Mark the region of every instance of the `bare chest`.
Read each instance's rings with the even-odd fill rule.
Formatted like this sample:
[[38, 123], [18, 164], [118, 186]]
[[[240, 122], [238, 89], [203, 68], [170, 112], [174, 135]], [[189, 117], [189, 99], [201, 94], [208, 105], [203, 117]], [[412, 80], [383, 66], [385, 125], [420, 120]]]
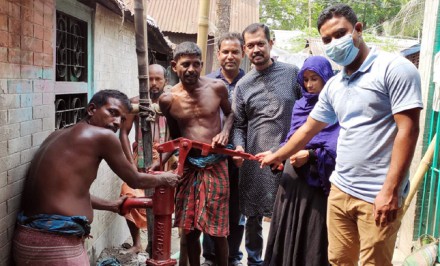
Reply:
[[213, 97], [205, 97], [195, 98], [185, 97], [180, 100], [177, 105], [173, 106], [172, 110], [173, 116], [179, 119], [185, 119], [183, 120], [191, 119], [195, 119], [210, 118], [219, 114], [220, 106], [220, 99]]

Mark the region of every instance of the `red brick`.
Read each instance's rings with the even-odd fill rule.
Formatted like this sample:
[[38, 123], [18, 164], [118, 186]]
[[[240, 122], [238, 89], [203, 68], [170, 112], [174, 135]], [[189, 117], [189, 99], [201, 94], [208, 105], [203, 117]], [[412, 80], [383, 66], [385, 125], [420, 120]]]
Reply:
[[42, 13], [44, 9], [44, 5], [43, 1], [39, 0], [34, 0], [34, 10]]
[[43, 59], [43, 66], [46, 67], [52, 67], [54, 63], [53, 60], [53, 55], [51, 54], [44, 54]]
[[[3, 63], [0, 62], [0, 77], [4, 79], [16, 79], [20, 78], [20, 66], [19, 64]], [[1, 138], [1, 133], [0, 136]]]
[[34, 33], [33, 26], [34, 26], [33, 24], [29, 22], [23, 21], [22, 24], [22, 35], [26, 36], [33, 37]]
[[[8, 29], [8, 22], [7, 15], [5, 14], [0, 14], [0, 30], [7, 31]], [[2, 0], [0, 0], [0, 1], [4, 1]]]
[[44, 39], [44, 28], [39, 25], [33, 25], [34, 35], [35, 38], [42, 40]]
[[0, 0], [0, 14], [8, 14], [9, 6], [8, 7], [8, 2], [5, 0]]
[[42, 11], [36, 12], [38, 11], [34, 11], [33, 16], [34, 20], [33, 21], [35, 24], [42, 25], [44, 24], [43, 16], [43, 12]]
[[9, 1], [9, 16], [14, 18], [19, 19], [20, 17], [20, 6], [17, 4], [11, 1], [10, 3]]
[[8, 39], [9, 33], [6, 31], [0, 31], [0, 47], [7, 47], [8, 45]]
[[32, 10], [34, 8], [33, 1], [34, 0], [24, 0], [26, 1], [21, 1], [22, 7], [26, 8], [27, 9]]
[[14, 64], [20, 64], [21, 62], [21, 50], [16, 48], [9, 48], [8, 51], [8, 59], [9, 63]]
[[53, 52], [52, 42], [50, 42], [44, 41], [43, 44], [43, 52], [46, 54], [52, 54]]
[[[25, 8], [25, 6], [22, 10], [21, 15], [22, 19], [26, 21], [33, 22], [33, 9], [31, 8]], [[27, 1], [23, 1], [26, 2], [30, 2], [30, 0], [25, 0]]]
[[8, 51], [6, 50], [9, 50], [5, 47], [0, 47], [0, 62], [7, 62], [8, 56]]
[[36, 66], [43, 66], [43, 60], [44, 54], [42, 53], [38, 53], [36, 52], [32, 55], [34, 56], [33, 63]]
[[32, 65], [33, 63], [33, 52], [31, 51], [21, 51], [21, 62], [19, 63], [27, 65]]
[[20, 34], [21, 32], [21, 24], [19, 19], [15, 19], [10, 17], [9, 20], [9, 32], [16, 34]]
[[43, 53], [43, 40], [38, 40], [40, 39], [33, 38], [32, 49], [32, 51], [41, 53], [42, 51]]
[[53, 33], [52, 28], [48, 29], [50, 28], [44, 28], [44, 41], [52, 41], [53, 39]]
[[21, 36], [18, 34], [10, 34], [9, 32], [8, 37], [8, 46], [12, 48], [17, 48], [21, 47]]
[[48, 15], [49, 16], [53, 16], [54, 12], [53, 2], [52, 4], [48, 3], [47, 2], [46, 0], [44, 6], [44, 12], [43, 10], [44, 16]]
[[47, 27], [51, 27], [54, 23], [54, 19], [53, 15], [46, 15], [45, 13], [44, 18], [44, 26]]
[[24, 50], [28, 51], [32, 51], [32, 48], [34, 39], [35, 38], [31, 37], [22, 36], [21, 39], [21, 48]]

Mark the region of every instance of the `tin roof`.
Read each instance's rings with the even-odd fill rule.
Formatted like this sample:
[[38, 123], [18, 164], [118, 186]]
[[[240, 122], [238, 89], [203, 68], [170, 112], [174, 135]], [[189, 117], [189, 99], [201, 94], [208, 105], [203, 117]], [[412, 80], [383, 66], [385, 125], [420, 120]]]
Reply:
[[[169, 32], [189, 34], [197, 34], [198, 27], [199, 5], [199, 0], [149, 0], [147, 3], [147, 13], [156, 20], [162, 31]], [[259, 0], [231, 0], [230, 21], [230, 31], [242, 32], [246, 26], [255, 22], [259, 22]], [[209, 33], [211, 36], [215, 32], [216, 10], [216, 1], [212, 0], [210, 2]]]

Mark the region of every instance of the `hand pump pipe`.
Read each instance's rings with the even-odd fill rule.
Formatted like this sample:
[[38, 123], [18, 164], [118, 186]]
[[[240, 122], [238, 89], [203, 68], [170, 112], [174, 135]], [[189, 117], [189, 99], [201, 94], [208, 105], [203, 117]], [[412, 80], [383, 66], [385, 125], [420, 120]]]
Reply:
[[146, 12], [146, 0], [136, 0], [134, 4], [135, 35], [137, 60], [138, 64], [139, 94], [139, 109], [140, 126], [142, 133], [142, 149], [138, 150], [144, 154], [140, 154], [139, 158], [144, 158], [138, 161], [138, 168], [146, 168], [152, 164], [152, 143], [151, 122], [155, 122], [155, 113], [152, 107], [149, 90], [148, 57], [148, 44]]
[[[134, 5], [134, 14], [136, 50], [138, 66], [139, 90], [139, 114], [140, 126], [142, 133], [142, 145], [139, 146], [138, 168], [145, 169], [151, 165], [153, 160], [152, 155], [152, 140], [151, 123], [155, 123], [155, 112], [151, 102], [149, 90], [148, 57], [147, 14], [146, 10], [147, 4], [147, 0], [135, 0]], [[153, 208], [154, 222], [152, 256], [146, 262], [147, 265], [156, 266], [161, 266], [176, 265], [176, 260], [170, 259], [171, 253], [171, 217], [174, 210], [174, 192], [173, 188], [167, 187], [157, 187], [152, 198], [129, 198], [123, 203], [121, 212], [126, 213], [132, 208]]]

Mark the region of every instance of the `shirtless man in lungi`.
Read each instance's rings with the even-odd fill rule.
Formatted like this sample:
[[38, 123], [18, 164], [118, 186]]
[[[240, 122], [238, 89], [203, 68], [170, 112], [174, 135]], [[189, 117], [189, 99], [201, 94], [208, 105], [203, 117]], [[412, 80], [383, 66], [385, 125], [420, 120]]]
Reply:
[[[184, 137], [189, 139], [212, 144], [212, 146], [225, 146], [228, 142], [229, 134], [233, 121], [233, 114], [228, 98], [228, 91], [222, 81], [199, 76], [203, 66], [201, 59], [201, 49], [193, 42], [183, 42], [176, 47], [171, 65], [180, 79], [180, 83], [176, 84], [169, 93], [164, 93], [159, 99], [159, 105], [167, 120], [172, 138]], [[191, 150], [185, 165], [185, 169], [177, 187], [176, 196], [176, 210], [175, 225], [183, 230], [182, 241], [187, 243], [188, 257], [190, 265], [200, 265], [201, 246], [199, 240], [201, 232], [210, 235], [214, 241], [217, 258], [217, 265], [222, 266], [228, 264], [228, 247], [227, 236], [229, 232], [228, 214], [229, 210], [229, 181], [226, 157], [219, 155], [210, 155], [202, 157], [199, 151]], [[224, 113], [224, 124], [222, 129], [220, 114], [220, 109]]]
[[97, 209], [118, 211], [122, 201], [112, 201], [100, 199], [89, 194], [89, 190], [91, 185], [96, 178], [100, 163], [104, 159], [113, 171], [132, 187], [137, 188], [149, 188], [162, 185], [169, 186], [175, 186], [178, 179], [177, 175], [170, 173], [163, 173], [155, 175], [140, 173], [126, 159], [116, 132], [131, 109], [130, 103], [126, 95], [116, 90], [102, 90], [95, 94], [90, 101], [86, 109], [87, 114], [83, 121], [71, 127], [55, 131], [43, 142], [32, 161], [25, 181], [22, 202], [22, 209], [17, 218], [17, 224], [13, 241], [13, 255], [16, 265], [77, 265], [89, 265], [89, 260], [84, 245], [84, 239], [89, 235], [91, 223], [93, 219], [93, 208]]

